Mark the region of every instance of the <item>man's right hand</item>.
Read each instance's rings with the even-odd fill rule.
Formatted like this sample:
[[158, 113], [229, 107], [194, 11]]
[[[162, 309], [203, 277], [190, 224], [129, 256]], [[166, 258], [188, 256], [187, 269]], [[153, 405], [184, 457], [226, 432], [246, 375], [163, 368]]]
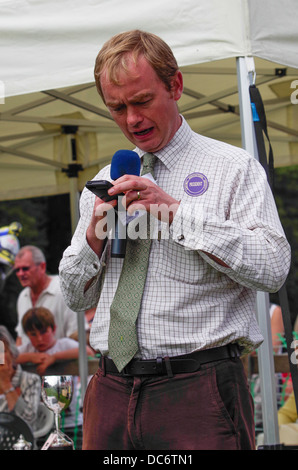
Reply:
[[87, 242], [94, 252], [100, 257], [102, 253], [108, 233], [107, 232], [107, 225], [106, 221], [107, 217], [107, 212], [115, 208], [117, 204], [117, 200], [113, 200], [109, 202], [105, 202], [96, 196], [94, 205], [93, 212], [89, 226], [86, 233]]

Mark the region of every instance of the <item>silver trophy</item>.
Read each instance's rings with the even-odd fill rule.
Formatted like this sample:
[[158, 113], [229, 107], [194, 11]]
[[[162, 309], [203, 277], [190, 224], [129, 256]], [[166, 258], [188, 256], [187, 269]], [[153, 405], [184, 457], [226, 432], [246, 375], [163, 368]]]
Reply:
[[73, 441], [65, 434], [60, 429], [60, 415], [61, 411], [67, 409], [69, 406], [72, 398], [73, 388], [73, 376], [44, 376], [42, 379], [42, 385], [41, 394], [43, 402], [50, 410], [54, 412], [55, 420], [55, 431], [51, 434], [42, 448], [42, 450], [73, 450], [74, 446]]

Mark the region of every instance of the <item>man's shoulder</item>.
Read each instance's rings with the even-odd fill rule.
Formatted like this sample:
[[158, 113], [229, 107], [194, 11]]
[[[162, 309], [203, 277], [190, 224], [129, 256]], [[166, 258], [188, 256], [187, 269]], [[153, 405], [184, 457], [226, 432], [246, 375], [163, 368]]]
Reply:
[[59, 276], [58, 274], [56, 275], [49, 275], [50, 280], [49, 287], [57, 286], [59, 287], [60, 285]]
[[213, 138], [199, 134], [193, 131], [191, 141], [193, 146], [199, 151], [208, 155], [212, 155], [213, 159], [217, 157], [221, 159], [224, 159], [228, 162], [241, 164], [241, 163], [245, 165], [251, 161], [256, 161], [256, 159], [248, 152], [244, 149], [223, 141], [217, 140]]

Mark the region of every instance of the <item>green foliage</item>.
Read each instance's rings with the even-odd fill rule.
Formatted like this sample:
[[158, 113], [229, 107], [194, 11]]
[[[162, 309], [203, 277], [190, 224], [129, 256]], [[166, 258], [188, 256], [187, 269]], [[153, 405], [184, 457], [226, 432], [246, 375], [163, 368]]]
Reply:
[[[14, 221], [21, 222], [23, 229], [19, 237], [21, 246], [28, 245], [34, 245], [39, 247], [44, 252], [47, 262], [47, 272], [50, 274], [57, 274], [60, 260], [65, 249], [70, 244], [71, 234], [71, 225], [69, 203], [69, 195], [61, 195], [57, 196], [45, 197], [13, 201], [4, 201], [0, 202], [0, 227], [8, 225]], [[4, 289], [0, 293], [0, 324], [6, 326], [14, 337], [16, 336], [15, 329], [17, 322], [16, 301], [21, 290], [21, 286], [14, 272], [6, 280]]]
[[33, 200], [10, 201], [0, 202], [0, 222], [1, 226], [7, 225], [14, 221], [20, 222], [23, 227], [20, 237], [21, 245], [31, 244], [40, 246], [39, 242], [40, 238], [40, 231], [39, 222], [43, 217], [40, 200]]
[[[292, 321], [294, 322], [298, 313], [297, 309], [298, 301], [298, 223], [298, 166], [292, 166], [288, 167], [275, 168], [274, 186], [273, 190], [280, 218], [288, 240], [291, 246], [292, 254], [291, 267], [289, 275], [286, 283], [290, 310], [291, 312]], [[271, 298], [278, 304], [278, 297], [276, 295]]]
[[8, 201], [0, 202], [0, 226], [4, 226], [14, 221], [21, 222], [23, 229], [19, 237], [21, 246], [31, 244], [39, 247], [45, 254], [47, 261], [48, 272], [52, 274], [56, 274], [61, 257], [64, 250], [69, 244], [71, 237], [71, 227], [69, 203], [68, 195], [35, 198], [13, 201]]

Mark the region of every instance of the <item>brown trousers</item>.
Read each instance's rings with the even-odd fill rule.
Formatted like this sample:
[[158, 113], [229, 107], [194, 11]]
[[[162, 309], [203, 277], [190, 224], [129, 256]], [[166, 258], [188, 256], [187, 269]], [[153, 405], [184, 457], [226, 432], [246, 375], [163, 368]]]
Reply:
[[187, 374], [178, 374], [171, 378], [165, 377], [124, 377], [105, 373], [99, 369], [88, 385], [84, 401], [83, 450], [255, 450], [254, 412], [252, 400], [241, 360], [237, 358], [206, 364], [198, 372]]

